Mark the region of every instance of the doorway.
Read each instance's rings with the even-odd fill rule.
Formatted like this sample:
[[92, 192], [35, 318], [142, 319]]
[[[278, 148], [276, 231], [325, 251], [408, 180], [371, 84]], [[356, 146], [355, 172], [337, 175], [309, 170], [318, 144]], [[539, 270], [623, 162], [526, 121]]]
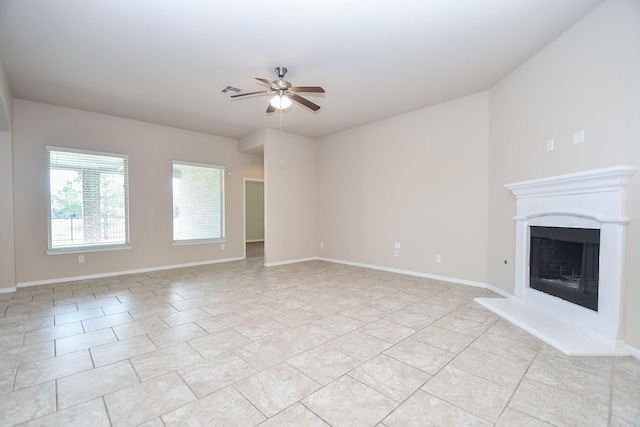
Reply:
[[264, 215], [264, 180], [245, 179], [245, 258], [264, 258], [264, 242], [265, 238]]

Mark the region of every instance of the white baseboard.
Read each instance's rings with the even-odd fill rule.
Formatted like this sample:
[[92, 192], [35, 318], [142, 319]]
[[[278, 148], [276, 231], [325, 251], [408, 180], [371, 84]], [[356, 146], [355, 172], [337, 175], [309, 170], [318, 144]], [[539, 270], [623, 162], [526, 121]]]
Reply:
[[393, 268], [378, 266], [369, 264], [352, 262], [336, 259], [318, 257], [317, 260], [341, 264], [372, 269], [377, 270], [401, 274], [448, 282], [470, 286], [490, 289], [497, 293], [504, 292], [504, 291], [497, 292], [496, 288], [485, 283], [456, 278], [449, 277], [430, 274], [408, 270], [397, 269]]
[[[264, 263], [265, 267], [271, 267], [298, 263], [318, 260], [322, 261], [359, 267], [425, 278], [476, 287], [486, 288], [508, 299], [512, 299], [513, 295], [501, 289], [489, 284], [473, 281], [412, 271], [379, 266], [369, 264], [352, 262], [342, 260], [319, 257], [310, 257], [308, 258], [297, 259], [270, 263]], [[247, 258], [244, 257], [236, 257], [223, 259], [181, 264], [170, 265], [123, 271], [105, 273], [90, 275], [69, 277], [17, 283], [17, 287], [4, 288], [0, 288], [0, 293], [9, 293], [14, 292], [19, 288], [74, 281], [96, 279], [123, 275], [145, 273], [157, 271], [213, 264], [243, 260]], [[635, 358], [640, 360], [640, 349], [636, 348], [621, 342], [618, 348], [618, 353], [629, 354]]]
[[50, 284], [60, 283], [73, 281], [97, 279], [102, 278], [124, 275], [145, 273], [173, 269], [190, 267], [236, 261], [246, 259], [243, 257], [235, 257], [216, 260], [212, 260], [190, 263], [152, 267], [148, 268], [94, 274], [93, 275], [77, 276], [63, 278], [59, 278], [17, 283], [17, 288], [20, 288]]
[[487, 288], [495, 293], [500, 295], [506, 298], [510, 298], [514, 295], [502, 289], [492, 285], [488, 284], [487, 283]]
[[264, 263], [265, 267], [270, 267], [284, 265], [292, 264], [310, 261], [319, 260], [319, 258], [315, 257], [310, 257], [308, 258], [298, 259], [282, 261], [278, 262], [268, 263]]
[[272, 263], [265, 263], [265, 267], [269, 267], [311, 261], [315, 260], [371, 269], [425, 278], [459, 284], [470, 286], [490, 289], [494, 292], [506, 297], [511, 296], [507, 292], [496, 287], [485, 283], [450, 277], [430, 274], [409, 270], [405, 270], [386, 267], [362, 263], [352, 262], [343, 260], [321, 257], [311, 257], [309, 258], [290, 260]]
[[627, 344], [625, 344], [628, 348], [632, 356], [637, 359], [640, 360], [640, 349], [633, 347]]

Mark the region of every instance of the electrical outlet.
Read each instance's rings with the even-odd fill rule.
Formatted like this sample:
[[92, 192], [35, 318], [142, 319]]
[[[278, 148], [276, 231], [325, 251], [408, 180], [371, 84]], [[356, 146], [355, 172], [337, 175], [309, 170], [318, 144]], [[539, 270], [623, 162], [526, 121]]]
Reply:
[[435, 258], [436, 263], [440, 263], [442, 262], [442, 258], [441, 255], [436, 255]]
[[79, 255], [78, 258], [78, 262], [80, 263], [84, 263], [85, 261], [85, 256], [83, 255]]
[[399, 242], [395, 242], [394, 247], [396, 249], [401, 249], [401, 243]]
[[224, 250], [225, 249], [225, 245], [223, 242], [220, 246], [221, 250]]
[[394, 251], [394, 256], [397, 257], [399, 256], [399, 251], [397, 250]]
[[324, 243], [322, 242], [320, 242], [320, 249], [323, 249], [324, 247]]

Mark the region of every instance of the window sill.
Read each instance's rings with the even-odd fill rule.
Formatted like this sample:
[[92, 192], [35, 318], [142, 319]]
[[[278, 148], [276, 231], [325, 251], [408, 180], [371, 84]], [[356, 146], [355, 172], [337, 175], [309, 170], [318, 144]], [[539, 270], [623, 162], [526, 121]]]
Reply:
[[206, 244], [225, 243], [227, 239], [221, 238], [223, 239], [207, 239], [193, 240], [189, 240], [173, 241], [172, 244], [174, 246], [193, 245], [194, 244]]
[[131, 244], [124, 244], [122, 245], [96, 246], [94, 247], [89, 246], [87, 247], [62, 248], [58, 249], [51, 249], [46, 251], [46, 255], [54, 255], [77, 254], [95, 252], [100, 252], [122, 250], [126, 250], [131, 249]]

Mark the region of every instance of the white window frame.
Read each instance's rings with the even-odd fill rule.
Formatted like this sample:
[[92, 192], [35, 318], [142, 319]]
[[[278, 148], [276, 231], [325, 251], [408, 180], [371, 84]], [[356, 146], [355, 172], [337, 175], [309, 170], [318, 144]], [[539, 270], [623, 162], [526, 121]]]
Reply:
[[[130, 224], [129, 207], [129, 191], [128, 154], [115, 153], [65, 147], [51, 146], [46, 145], [45, 148], [46, 153], [47, 187], [47, 214], [48, 244], [46, 254], [51, 255], [107, 251], [126, 249], [130, 249], [130, 232], [129, 228]], [[105, 243], [82, 245], [74, 245], [55, 247], [52, 246], [52, 215], [51, 173], [50, 152], [62, 152], [101, 156], [123, 159], [126, 170], [124, 177], [125, 192], [124, 197], [124, 214], [125, 220], [124, 231], [125, 235], [124, 242], [112, 243]]]
[[220, 237], [216, 238], [177, 239], [175, 237], [174, 221], [172, 218], [172, 245], [182, 245], [201, 244], [226, 242], [226, 168], [225, 166], [200, 163], [176, 160], [172, 160], [172, 212], [175, 210], [175, 198], [173, 183], [174, 169], [176, 165], [180, 165], [219, 170], [221, 173], [221, 191], [222, 193], [220, 210], [221, 214], [220, 223]]

